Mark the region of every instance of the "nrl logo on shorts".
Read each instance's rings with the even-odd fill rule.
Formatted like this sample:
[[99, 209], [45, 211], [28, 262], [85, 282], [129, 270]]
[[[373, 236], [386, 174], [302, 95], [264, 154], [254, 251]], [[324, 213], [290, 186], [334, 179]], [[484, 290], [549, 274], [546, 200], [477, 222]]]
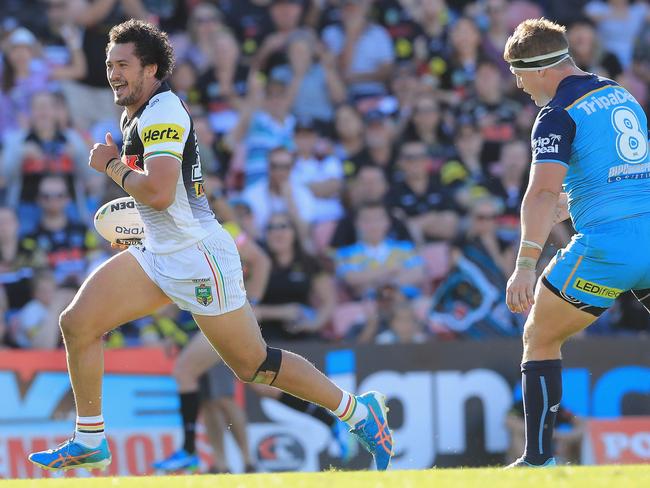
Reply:
[[198, 303], [204, 306], [209, 306], [213, 302], [212, 287], [204, 284], [199, 284], [201, 285], [195, 287], [195, 295]]

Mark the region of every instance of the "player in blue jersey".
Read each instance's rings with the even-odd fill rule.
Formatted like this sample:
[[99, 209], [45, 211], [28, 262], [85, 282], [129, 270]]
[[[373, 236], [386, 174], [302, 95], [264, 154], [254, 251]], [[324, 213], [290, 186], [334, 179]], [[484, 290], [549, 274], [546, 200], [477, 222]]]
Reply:
[[[614, 82], [577, 68], [570, 56], [564, 27], [544, 19], [529, 19], [520, 24], [506, 43], [504, 56], [516, 78], [517, 86], [525, 91], [541, 109], [531, 130], [532, 166], [529, 183], [521, 208], [521, 241], [515, 270], [508, 282], [506, 300], [511, 311], [522, 313], [532, 308], [526, 322], [523, 339], [522, 381], [526, 424], [526, 445], [524, 455], [510, 466], [547, 466], [555, 464], [551, 442], [555, 418], [561, 399], [561, 347], [565, 340], [587, 327], [624, 291], [632, 290], [647, 309], [650, 304], [650, 181], [646, 117], [640, 105], [629, 92]], [[566, 204], [576, 232], [570, 243], [556, 255], [537, 281], [536, 264], [559, 210]]]

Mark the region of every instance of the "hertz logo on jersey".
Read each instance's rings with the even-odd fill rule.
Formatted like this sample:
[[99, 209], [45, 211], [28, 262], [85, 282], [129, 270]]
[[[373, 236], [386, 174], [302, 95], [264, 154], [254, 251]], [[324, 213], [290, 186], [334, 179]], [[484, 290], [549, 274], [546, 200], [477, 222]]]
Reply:
[[185, 130], [182, 126], [175, 124], [156, 124], [145, 127], [142, 132], [142, 141], [145, 148], [152, 145], [169, 142], [180, 143], [182, 142]]

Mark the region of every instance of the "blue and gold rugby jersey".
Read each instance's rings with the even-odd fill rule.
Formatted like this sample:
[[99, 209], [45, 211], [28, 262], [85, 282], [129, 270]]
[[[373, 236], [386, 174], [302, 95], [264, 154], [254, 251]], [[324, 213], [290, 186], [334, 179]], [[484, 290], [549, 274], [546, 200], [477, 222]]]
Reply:
[[641, 106], [629, 92], [611, 80], [591, 74], [582, 76], [569, 76], [560, 82], [555, 96], [538, 114], [531, 134], [532, 164], [549, 163], [559, 163], [569, 167], [563, 186], [568, 195], [569, 211], [576, 230], [580, 232], [588, 227], [639, 215], [650, 212], [650, 159], [648, 149], [647, 118]]

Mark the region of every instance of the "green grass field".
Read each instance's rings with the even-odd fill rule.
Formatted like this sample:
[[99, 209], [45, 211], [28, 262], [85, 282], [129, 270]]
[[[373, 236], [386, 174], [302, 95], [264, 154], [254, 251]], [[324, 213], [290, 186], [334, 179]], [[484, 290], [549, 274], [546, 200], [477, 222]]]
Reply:
[[472, 487], [491, 488], [547, 488], [641, 488], [650, 486], [650, 466], [638, 466], [568, 467], [541, 470], [525, 469], [506, 471], [499, 469], [443, 469], [416, 471], [390, 471], [385, 473], [369, 472], [341, 472], [226, 475], [178, 476], [64, 479], [0, 481], [0, 488], [190, 488], [297, 488], [304, 487], [325, 488], [364, 487], [387, 488], [403, 487], [460, 488]]

